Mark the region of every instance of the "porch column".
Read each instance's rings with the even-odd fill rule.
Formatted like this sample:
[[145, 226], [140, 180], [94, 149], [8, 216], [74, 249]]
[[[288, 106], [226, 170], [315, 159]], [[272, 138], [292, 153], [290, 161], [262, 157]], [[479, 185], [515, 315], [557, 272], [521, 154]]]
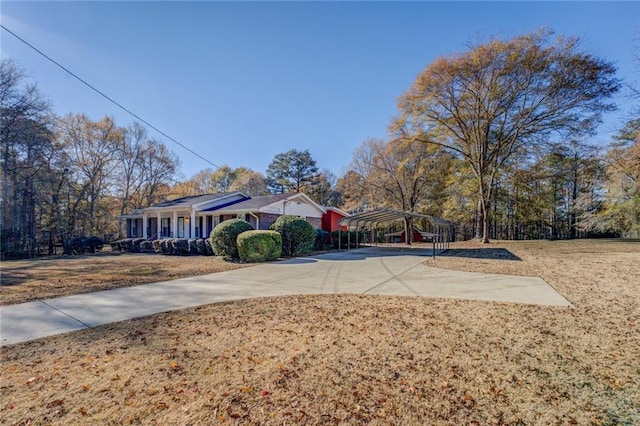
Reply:
[[161, 239], [162, 238], [161, 229], [162, 231], [161, 224], [161, 215], [159, 211], [157, 213], [157, 231], [156, 233], [157, 239]]
[[144, 213], [143, 214], [143, 232], [142, 237], [146, 239], [147, 238], [149, 237], [148, 232], [148, 214]]
[[170, 237], [175, 238], [177, 238], [178, 233], [177, 232], [177, 226], [178, 222], [177, 220], [178, 216], [177, 215], [177, 211], [174, 211], [173, 214], [173, 221], [171, 225], [171, 229], [174, 230], [172, 231]]
[[195, 231], [196, 226], [195, 217], [195, 209], [192, 209], [190, 213], [191, 213], [190, 218], [190, 231], [189, 238], [196, 238]]

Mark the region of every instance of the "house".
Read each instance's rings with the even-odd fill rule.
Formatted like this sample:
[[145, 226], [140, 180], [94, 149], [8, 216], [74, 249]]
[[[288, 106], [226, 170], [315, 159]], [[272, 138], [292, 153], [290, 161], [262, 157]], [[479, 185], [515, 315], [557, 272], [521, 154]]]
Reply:
[[[322, 217], [322, 229], [330, 233], [336, 231], [340, 229], [338, 222], [341, 219], [349, 216], [349, 214], [335, 207], [325, 207], [326, 213]], [[342, 230], [345, 231], [347, 230], [347, 226], [342, 226]]]
[[255, 229], [268, 229], [279, 216], [286, 214], [301, 216], [316, 228], [322, 227], [322, 218], [326, 210], [314, 202], [304, 193], [275, 194], [262, 196], [251, 197], [239, 191], [228, 193], [207, 194], [180, 198], [137, 210], [128, 215], [120, 216], [126, 223], [126, 237], [138, 237], [150, 239], [171, 238], [207, 238], [214, 227], [222, 221], [234, 218], [241, 218], [251, 223]]

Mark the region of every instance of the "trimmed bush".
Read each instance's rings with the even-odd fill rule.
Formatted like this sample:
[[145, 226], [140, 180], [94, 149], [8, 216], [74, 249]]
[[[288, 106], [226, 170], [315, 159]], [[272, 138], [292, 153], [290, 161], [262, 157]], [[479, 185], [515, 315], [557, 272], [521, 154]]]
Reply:
[[218, 224], [212, 231], [209, 238], [211, 246], [215, 255], [235, 259], [239, 258], [237, 246], [237, 237], [243, 232], [255, 229], [252, 225], [244, 220], [240, 219], [231, 219]]
[[209, 256], [213, 256], [213, 250], [211, 244], [210, 239], [206, 238], [208, 239], [204, 239], [205, 249], [205, 255]]
[[170, 255], [173, 254], [173, 247], [172, 243], [173, 239], [169, 238], [167, 238], [162, 240], [161, 241], [162, 253]]
[[198, 241], [194, 238], [190, 238], [192, 239], [188, 239], [188, 254], [192, 255], [196, 255], [199, 254], [198, 251], [196, 244], [196, 241]]
[[263, 262], [276, 260], [280, 257], [282, 250], [282, 239], [280, 234], [275, 231], [257, 230], [247, 231], [240, 234], [237, 239], [237, 246], [240, 259], [249, 262]]
[[176, 238], [172, 240], [171, 244], [173, 249], [172, 254], [177, 255], [185, 255], [189, 254], [189, 247], [188, 240], [184, 238]]
[[282, 237], [282, 254], [289, 257], [298, 255], [312, 250], [316, 237], [316, 232], [311, 224], [297, 216], [289, 215], [284, 215], [277, 218], [275, 222], [271, 225], [271, 229], [279, 233]]
[[144, 253], [152, 252], [154, 251], [154, 247], [152, 241], [148, 241], [146, 240], [140, 243], [140, 248], [141, 252], [146, 252]]
[[154, 253], [160, 254], [162, 253], [161, 240], [156, 240], [152, 241], [154, 251], [156, 252]]
[[207, 253], [206, 251], [205, 240], [201, 238], [195, 240], [195, 244], [196, 250], [198, 255], [206, 255]]

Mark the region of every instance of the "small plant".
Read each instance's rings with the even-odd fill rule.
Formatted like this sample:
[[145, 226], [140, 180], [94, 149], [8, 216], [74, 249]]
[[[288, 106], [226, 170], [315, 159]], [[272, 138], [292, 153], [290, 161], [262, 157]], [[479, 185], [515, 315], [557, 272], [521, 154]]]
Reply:
[[189, 239], [188, 240], [188, 254], [192, 255], [196, 255], [199, 254], [198, 251], [196, 243], [197, 239], [193, 238]]
[[189, 247], [188, 240], [183, 238], [174, 238], [171, 243], [173, 250], [171, 254], [178, 255], [185, 255], [189, 254]]
[[280, 257], [282, 250], [282, 239], [280, 234], [275, 231], [257, 230], [247, 231], [240, 234], [237, 239], [237, 245], [240, 259], [249, 262], [263, 262], [276, 260]]
[[169, 238], [168, 238], [161, 240], [162, 254], [166, 254], [169, 255], [173, 254], [173, 247], [172, 243], [173, 239]]
[[277, 218], [275, 222], [271, 225], [271, 229], [281, 234], [282, 238], [282, 254], [285, 256], [295, 256], [312, 250], [316, 239], [316, 232], [311, 224], [297, 216], [289, 215], [284, 215]]
[[195, 245], [197, 253], [197, 254], [202, 255], [207, 255], [207, 251], [205, 243], [205, 239], [200, 238], [195, 240]]
[[215, 255], [235, 259], [239, 258], [239, 255], [237, 245], [237, 237], [243, 232], [255, 229], [251, 224], [241, 219], [231, 219], [218, 224], [212, 231], [209, 238], [211, 246]]
[[206, 238], [208, 239], [204, 239], [205, 249], [205, 255], [209, 256], [213, 256], [214, 255], [212, 246], [211, 245], [210, 239]]
[[147, 253], [152, 252], [155, 250], [152, 241], [148, 241], [146, 240], [140, 243], [140, 248], [141, 252], [143, 252]]

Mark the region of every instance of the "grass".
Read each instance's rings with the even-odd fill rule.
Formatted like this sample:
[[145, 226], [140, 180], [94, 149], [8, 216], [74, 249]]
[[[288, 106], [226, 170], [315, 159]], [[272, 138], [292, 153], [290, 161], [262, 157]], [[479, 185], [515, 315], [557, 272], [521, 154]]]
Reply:
[[2, 298], [0, 304], [7, 305], [37, 300], [142, 284], [230, 270], [245, 266], [246, 264], [227, 262], [218, 257], [194, 256], [163, 256], [152, 254], [136, 254], [116, 252], [103, 252], [97, 254], [71, 257], [63, 256], [33, 260], [15, 261], [3, 261], [0, 266]]
[[0, 424], [381, 424], [520, 424], [640, 424], [640, 279], [640, 244], [611, 241], [530, 242], [499, 242], [481, 246], [474, 243], [455, 243], [450, 253], [426, 263], [441, 268], [540, 276], [573, 303], [574, 308], [558, 308], [530, 305], [439, 299], [350, 295], [295, 296], [237, 301], [157, 315], [1, 348]]

